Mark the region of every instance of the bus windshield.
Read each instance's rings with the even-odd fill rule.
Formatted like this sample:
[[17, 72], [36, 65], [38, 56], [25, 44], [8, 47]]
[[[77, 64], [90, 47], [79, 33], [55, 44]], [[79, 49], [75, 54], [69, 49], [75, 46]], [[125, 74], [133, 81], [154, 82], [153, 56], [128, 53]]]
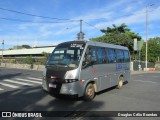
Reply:
[[74, 43], [68, 42], [70, 43], [63, 43], [58, 45], [53, 52], [50, 57], [50, 59], [49, 59], [47, 64], [50, 65], [58, 65], [63, 67], [76, 68], [78, 67], [81, 57], [81, 56], [83, 52], [83, 48], [84, 50], [85, 44], [83, 43]]

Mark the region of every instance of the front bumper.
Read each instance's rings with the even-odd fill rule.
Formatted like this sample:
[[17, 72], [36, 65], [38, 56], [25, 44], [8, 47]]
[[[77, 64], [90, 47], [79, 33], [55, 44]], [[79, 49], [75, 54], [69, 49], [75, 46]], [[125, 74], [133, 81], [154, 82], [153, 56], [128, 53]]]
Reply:
[[51, 82], [51, 80], [44, 77], [43, 79], [42, 86], [44, 90], [52, 94], [59, 94], [64, 95], [75, 96], [80, 97], [82, 96], [82, 92], [81, 87], [79, 81], [70, 83], [55, 82]]

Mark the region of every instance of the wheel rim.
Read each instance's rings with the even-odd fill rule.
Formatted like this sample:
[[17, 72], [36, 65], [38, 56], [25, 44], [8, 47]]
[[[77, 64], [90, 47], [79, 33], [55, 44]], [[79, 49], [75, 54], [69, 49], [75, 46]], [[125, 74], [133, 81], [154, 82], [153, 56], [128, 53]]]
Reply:
[[93, 98], [94, 96], [94, 88], [90, 87], [89, 88], [87, 91], [87, 93], [88, 97]]
[[123, 84], [123, 80], [120, 80], [119, 83], [119, 87], [122, 87]]
[[120, 80], [118, 84], [118, 86], [120, 89], [123, 85], [123, 80]]

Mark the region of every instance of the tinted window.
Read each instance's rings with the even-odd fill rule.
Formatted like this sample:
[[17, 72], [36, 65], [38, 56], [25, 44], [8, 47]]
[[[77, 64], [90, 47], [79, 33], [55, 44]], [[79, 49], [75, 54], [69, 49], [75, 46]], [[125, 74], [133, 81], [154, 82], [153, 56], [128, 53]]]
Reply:
[[122, 50], [116, 50], [117, 58], [117, 62], [124, 62], [124, 55]]
[[96, 62], [97, 61], [96, 56], [96, 48], [90, 48], [91, 56], [91, 60]]
[[50, 65], [58, 65], [64, 67], [77, 67], [79, 64], [79, 62], [81, 58], [81, 53], [82, 53], [85, 46], [85, 44], [81, 43], [61, 43], [63, 44], [59, 44], [54, 50], [49, 59], [47, 64]]
[[130, 61], [129, 52], [128, 51], [124, 51], [125, 62], [129, 62]]
[[96, 64], [97, 60], [96, 55], [96, 48], [92, 47], [88, 47], [86, 50], [85, 55], [83, 59], [83, 64], [82, 62], [83, 67], [87, 67], [88, 64], [88, 67], [91, 63], [94, 64]]
[[100, 64], [105, 63], [106, 63], [106, 59], [105, 50], [104, 48], [98, 48], [97, 50], [98, 58], [97, 62]]
[[115, 50], [113, 49], [106, 49], [108, 61], [108, 63], [112, 63], [116, 62], [116, 57]]

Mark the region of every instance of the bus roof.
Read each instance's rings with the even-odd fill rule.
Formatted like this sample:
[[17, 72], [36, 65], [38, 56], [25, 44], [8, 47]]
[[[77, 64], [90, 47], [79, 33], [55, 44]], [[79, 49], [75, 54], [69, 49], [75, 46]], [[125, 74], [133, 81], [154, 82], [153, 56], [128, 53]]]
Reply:
[[64, 42], [60, 44], [71, 43], [83, 44], [86, 43], [86, 45], [96, 46], [103, 47], [112, 48], [119, 49], [128, 50], [128, 47], [123, 46], [119, 45], [117, 45], [106, 43], [94, 41], [67, 41], [69, 42]]
[[119, 45], [117, 45], [106, 43], [94, 41], [88, 41], [87, 44], [90, 45], [102, 47], [112, 48], [119, 49], [128, 50], [128, 47], [123, 46]]

